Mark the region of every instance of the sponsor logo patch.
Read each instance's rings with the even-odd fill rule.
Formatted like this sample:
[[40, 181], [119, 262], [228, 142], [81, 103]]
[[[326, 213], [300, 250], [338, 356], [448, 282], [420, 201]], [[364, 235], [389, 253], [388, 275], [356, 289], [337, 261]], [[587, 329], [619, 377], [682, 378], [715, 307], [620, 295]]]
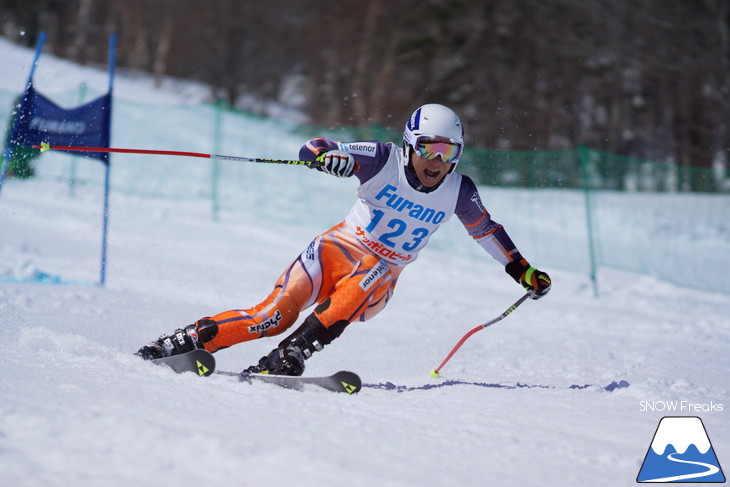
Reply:
[[475, 191], [471, 198], [471, 200], [482, 212], [486, 211], [485, 208], [482, 203], [478, 193], [479, 192]]
[[388, 269], [387, 265], [381, 261], [360, 281], [359, 285], [364, 291], [368, 291], [369, 288], [376, 282], [385, 275]]
[[402, 254], [387, 247], [383, 244], [379, 242], [371, 240], [365, 236], [365, 230], [358, 226], [356, 229], [355, 233], [362, 243], [366, 246], [373, 252], [378, 255], [386, 258], [393, 262], [400, 263], [407, 262], [414, 258], [412, 254]]
[[346, 143], [341, 145], [342, 149], [350, 153], [359, 155], [374, 156], [376, 152], [377, 148], [377, 144], [374, 142], [355, 142], [353, 143]]
[[315, 244], [313, 240], [309, 245], [306, 250], [306, 258], [309, 260], [315, 260]]
[[254, 325], [248, 327], [248, 331], [252, 333], [259, 333], [264, 332], [270, 328], [278, 326], [282, 318], [282, 316], [279, 310], [277, 310], [274, 317], [270, 318], [262, 323]]

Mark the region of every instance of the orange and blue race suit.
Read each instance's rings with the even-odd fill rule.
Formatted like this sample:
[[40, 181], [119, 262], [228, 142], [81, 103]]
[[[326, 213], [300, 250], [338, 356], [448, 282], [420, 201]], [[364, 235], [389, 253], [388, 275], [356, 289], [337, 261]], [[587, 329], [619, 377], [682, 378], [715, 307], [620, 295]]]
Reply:
[[354, 174], [360, 181], [356, 201], [345, 221], [316, 237], [278, 279], [273, 290], [265, 300], [251, 308], [227, 311], [198, 321], [198, 332], [205, 348], [214, 351], [246, 341], [281, 334], [293, 325], [302, 311], [315, 305], [314, 315], [326, 328], [370, 319], [383, 309], [392, 295], [399, 275], [406, 266], [414, 261], [433, 233], [455, 213], [471, 236], [494, 258], [504, 265], [522, 258], [502, 226], [494, 221], [482, 204], [476, 186], [470, 178], [452, 170], [436, 188], [420, 188], [416, 178], [407, 168], [403, 151], [393, 145], [374, 141], [343, 143], [319, 137], [307, 142], [300, 150], [300, 159], [313, 161], [324, 151], [337, 149], [352, 153], [357, 162]]

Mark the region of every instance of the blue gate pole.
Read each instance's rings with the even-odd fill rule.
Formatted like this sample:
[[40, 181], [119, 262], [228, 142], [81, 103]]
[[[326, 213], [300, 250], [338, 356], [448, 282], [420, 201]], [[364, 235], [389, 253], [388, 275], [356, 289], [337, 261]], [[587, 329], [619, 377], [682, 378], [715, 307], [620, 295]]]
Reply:
[[[18, 108], [18, 113], [22, 113], [26, 99], [29, 86], [31, 85], [34, 74], [46, 37], [46, 33], [41, 33], [38, 40], [31, 69], [27, 80], [23, 97]], [[12, 144], [10, 141], [14, 140], [17, 135], [16, 123], [17, 119], [14, 117], [9, 142], [4, 153], [2, 167], [0, 170], [0, 193], [1, 193], [8, 166], [12, 156]]]
[[[104, 192], [103, 215], [102, 248], [101, 252], [100, 277], [99, 285], [104, 286], [106, 278], [107, 249], [109, 214], [110, 171], [111, 164], [110, 161], [111, 155], [106, 159], [105, 169]], [[112, 97], [115, 60], [115, 53], [116, 35], [111, 33], [109, 43], [109, 93], [110, 97], [108, 114], [109, 120], [108, 124], [109, 136], [109, 142], [111, 146], [111, 115], [113, 96]]]

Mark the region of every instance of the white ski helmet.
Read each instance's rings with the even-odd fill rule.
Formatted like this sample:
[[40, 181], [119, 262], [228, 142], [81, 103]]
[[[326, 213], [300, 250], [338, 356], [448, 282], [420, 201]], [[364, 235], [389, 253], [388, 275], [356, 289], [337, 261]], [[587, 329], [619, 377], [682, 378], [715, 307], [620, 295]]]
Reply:
[[434, 158], [440, 155], [444, 162], [451, 162], [456, 166], [463, 152], [464, 138], [463, 126], [459, 117], [452, 109], [440, 104], [426, 104], [417, 109], [406, 124], [403, 139], [403, 147], [406, 166], [409, 162], [411, 151], [415, 152], [423, 157]]

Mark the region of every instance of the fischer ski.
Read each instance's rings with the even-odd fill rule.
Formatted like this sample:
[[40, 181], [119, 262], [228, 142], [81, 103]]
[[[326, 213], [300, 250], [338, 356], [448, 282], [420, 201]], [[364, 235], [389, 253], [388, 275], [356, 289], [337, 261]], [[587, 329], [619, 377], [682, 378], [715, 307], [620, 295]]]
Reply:
[[235, 377], [241, 381], [250, 383], [256, 381], [271, 383], [283, 387], [297, 390], [301, 390], [307, 385], [315, 385], [330, 391], [354, 394], [361, 390], [362, 384], [360, 377], [352, 371], [341, 371], [331, 375], [314, 377], [289, 376], [265, 374], [240, 373], [216, 370], [216, 364], [214, 356], [208, 351], [200, 349], [159, 359], [152, 359], [151, 362], [172, 368], [176, 373], [193, 372], [200, 376], [209, 376], [213, 374]]
[[168, 366], [173, 369], [176, 373], [193, 372], [201, 376], [210, 376], [215, 370], [215, 359], [211, 353], [205, 350], [199, 349], [185, 353], [157, 359], [150, 360], [154, 363]]
[[[293, 376], [251, 373], [236, 374], [241, 381], [251, 382], [256, 381], [271, 383], [283, 387], [297, 390], [301, 390], [308, 385], [315, 385], [330, 391], [350, 394], [354, 394], [360, 391], [362, 387], [362, 383], [360, 377], [353, 372], [347, 371], [341, 371], [327, 376], [311, 377]], [[234, 373], [218, 372], [222, 374], [229, 375]]]

